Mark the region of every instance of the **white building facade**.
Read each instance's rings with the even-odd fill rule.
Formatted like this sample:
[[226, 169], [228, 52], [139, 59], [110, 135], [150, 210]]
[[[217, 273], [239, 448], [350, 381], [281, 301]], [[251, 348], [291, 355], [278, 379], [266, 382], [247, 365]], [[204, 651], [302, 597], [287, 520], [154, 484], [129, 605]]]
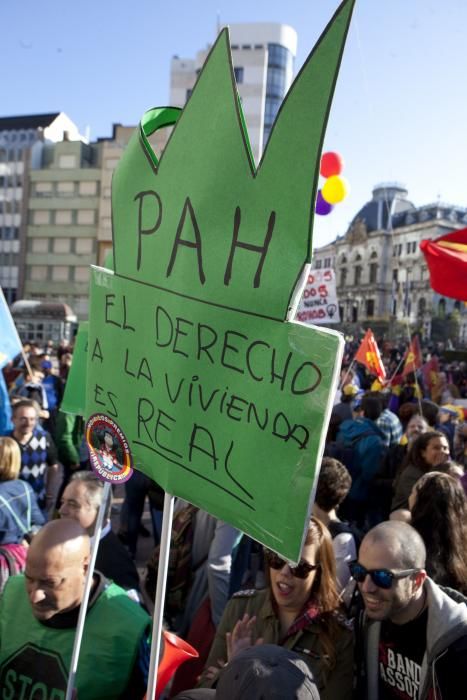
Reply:
[[345, 235], [314, 251], [313, 266], [317, 268], [331, 267], [335, 270], [340, 314], [343, 326], [348, 328], [357, 327], [362, 324], [386, 333], [394, 322], [405, 322], [418, 327], [425, 337], [430, 337], [433, 317], [442, 319], [456, 310], [464, 316], [464, 304], [455, 300], [442, 298], [430, 288], [428, 268], [418, 244], [424, 239], [432, 239], [467, 226], [467, 208], [439, 203], [416, 207], [408, 198], [408, 193], [404, 186], [393, 183], [375, 186], [371, 200], [364, 205], [353, 219]]

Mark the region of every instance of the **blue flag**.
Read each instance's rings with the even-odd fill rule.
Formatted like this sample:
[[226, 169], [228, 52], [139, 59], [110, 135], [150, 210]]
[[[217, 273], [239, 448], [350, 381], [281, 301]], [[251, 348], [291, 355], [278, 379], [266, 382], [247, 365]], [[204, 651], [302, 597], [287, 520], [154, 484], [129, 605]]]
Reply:
[[11, 414], [12, 416], [10, 401], [4, 376], [2, 371], [0, 369], [0, 436], [6, 435], [14, 428], [11, 420]]
[[21, 342], [15, 325], [1, 288], [0, 289], [0, 369], [21, 352], [22, 348]]

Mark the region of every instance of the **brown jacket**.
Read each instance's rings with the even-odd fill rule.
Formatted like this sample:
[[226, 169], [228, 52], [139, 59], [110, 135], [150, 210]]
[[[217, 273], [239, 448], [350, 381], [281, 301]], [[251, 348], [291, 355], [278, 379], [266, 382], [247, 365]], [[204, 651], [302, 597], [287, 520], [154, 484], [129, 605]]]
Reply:
[[[319, 623], [313, 622], [306, 627], [287, 639], [283, 646], [299, 654], [309, 666], [319, 689], [321, 700], [350, 700], [352, 696], [353, 676], [353, 634], [343, 621], [336, 644], [336, 660], [333, 668], [329, 669], [322, 661], [319, 633]], [[240, 591], [234, 595], [227, 605], [217, 631], [200, 683], [201, 687], [211, 687], [213, 682], [205, 677], [206, 669], [212, 666], [217, 666], [219, 659], [227, 660], [226, 633], [232, 631], [236, 623], [245, 613], [256, 616], [254, 639], [262, 637], [265, 644], [279, 644], [281, 639], [280, 624], [271, 604], [270, 589]]]

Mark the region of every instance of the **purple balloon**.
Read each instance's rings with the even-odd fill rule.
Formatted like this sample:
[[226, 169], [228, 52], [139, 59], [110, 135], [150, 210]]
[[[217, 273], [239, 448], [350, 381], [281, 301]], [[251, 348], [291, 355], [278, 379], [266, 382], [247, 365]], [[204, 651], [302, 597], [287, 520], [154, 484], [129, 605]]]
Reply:
[[318, 215], [327, 216], [334, 208], [334, 206], [325, 200], [322, 195], [321, 190], [318, 191], [316, 202], [315, 210]]

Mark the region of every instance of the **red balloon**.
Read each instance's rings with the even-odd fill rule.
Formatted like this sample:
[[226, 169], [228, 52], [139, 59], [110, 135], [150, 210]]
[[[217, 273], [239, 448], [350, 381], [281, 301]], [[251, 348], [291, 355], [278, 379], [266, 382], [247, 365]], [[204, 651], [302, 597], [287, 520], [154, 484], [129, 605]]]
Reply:
[[343, 159], [338, 153], [334, 152], [327, 152], [322, 155], [320, 169], [320, 173], [323, 177], [327, 178], [331, 176], [338, 175], [342, 172], [343, 166]]

